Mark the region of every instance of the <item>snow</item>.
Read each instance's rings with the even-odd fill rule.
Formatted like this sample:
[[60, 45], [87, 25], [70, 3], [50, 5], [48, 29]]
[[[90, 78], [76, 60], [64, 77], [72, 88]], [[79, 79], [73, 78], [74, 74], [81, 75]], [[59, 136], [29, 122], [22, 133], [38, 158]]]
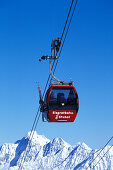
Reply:
[[37, 143], [37, 141], [39, 145], [40, 144], [42, 146], [48, 143], [50, 140], [45, 137], [46, 136], [41, 135], [37, 135], [37, 132], [35, 131], [31, 132], [28, 132], [28, 133], [25, 138], [28, 139], [26, 138], [31, 139], [32, 136], [32, 143]]
[[[56, 137], [51, 141], [44, 136], [42, 135], [38, 135], [36, 131], [31, 132], [33, 133], [30, 132], [24, 137], [20, 140], [16, 141], [14, 144], [8, 143], [10, 144], [4, 143], [0, 148], [0, 170], [17, 170], [21, 162], [28, 140], [30, 143], [27, 152], [25, 161], [23, 166], [23, 170], [37, 170], [35, 169], [42, 170], [72, 170], [83, 170], [87, 169], [100, 170], [113, 170], [113, 146], [110, 150], [108, 149], [112, 146], [106, 146], [106, 148], [100, 153], [101, 150], [94, 150], [90, 148], [84, 143], [80, 142], [73, 146], [72, 146], [66, 142], [61, 138]], [[31, 141], [32, 134], [33, 136], [32, 140]], [[99, 154], [97, 158], [95, 157]], [[104, 153], [106, 155], [103, 157]]]

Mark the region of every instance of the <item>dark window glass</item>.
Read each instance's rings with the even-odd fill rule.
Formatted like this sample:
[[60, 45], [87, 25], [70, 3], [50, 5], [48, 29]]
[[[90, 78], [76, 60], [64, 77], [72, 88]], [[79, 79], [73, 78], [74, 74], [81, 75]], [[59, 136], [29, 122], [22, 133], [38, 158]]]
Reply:
[[62, 109], [66, 110], [67, 108], [67, 110], [72, 109], [76, 109], [77, 105], [77, 97], [75, 92], [73, 88], [69, 87], [64, 87], [66, 88], [60, 87], [53, 87], [50, 93], [49, 100], [49, 105], [50, 109], [60, 109], [58, 110]]

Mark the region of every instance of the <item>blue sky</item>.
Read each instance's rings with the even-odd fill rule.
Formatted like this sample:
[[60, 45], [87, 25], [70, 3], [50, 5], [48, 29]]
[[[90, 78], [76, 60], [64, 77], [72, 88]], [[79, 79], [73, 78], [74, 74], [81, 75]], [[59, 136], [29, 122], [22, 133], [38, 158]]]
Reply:
[[[43, 92], [49, 73], [49, 65], [48, 61], [40, 62], [37, 60], [43, 55], [50, 55], [51, 49], [51, 43], [53, 38], [57, 38], [61, 36], [71, 1], [50, 0], [38, 1], [25, 0], [16, 1], [12, 0], [10, 1], [6, 0], [4, 1], [0, 1], [0, 145], [4, 143], [14, 142], [27, 134], [31, 130], [39, 104], [38, 91], [36, 82], [40, 82], [41, 88]], [[79, 95], [80, 107], [75, 123], [42, 123], [41, 116], [36, 130], [38, 134], [44, 135], [51, 140], [55, 137], [60, 137], [69, 143], [73, 145], [80, 141], [81, 142], [85, 142], [89, 147], [96, 148], [101, 148], [113, 134], [113, 9], [113, 3], [111, 0], [107, 1], [96, 1], [78, 1], [77, 6], [64, 46], [55, 75], [61, 79], [67, 81], [71, 78], [75, 83], [75, 87]]]

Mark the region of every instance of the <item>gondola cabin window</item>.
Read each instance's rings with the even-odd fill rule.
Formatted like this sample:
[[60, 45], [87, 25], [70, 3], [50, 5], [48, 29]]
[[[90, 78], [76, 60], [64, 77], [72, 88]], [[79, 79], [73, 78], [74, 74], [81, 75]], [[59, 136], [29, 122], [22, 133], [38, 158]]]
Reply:
[[54, 109], [58, 109], [58, 108], [62, 110], [63, 108], [63, 110], [65, 109], [67, 110], [72, 109], [76, 109], [77, 101], [77, 96], [73, 88], [65, 87], [66, 88], [62, 87], [58, 88], [60, 87], [53, 87], [50, 92], [49, 101], [49, 108]]

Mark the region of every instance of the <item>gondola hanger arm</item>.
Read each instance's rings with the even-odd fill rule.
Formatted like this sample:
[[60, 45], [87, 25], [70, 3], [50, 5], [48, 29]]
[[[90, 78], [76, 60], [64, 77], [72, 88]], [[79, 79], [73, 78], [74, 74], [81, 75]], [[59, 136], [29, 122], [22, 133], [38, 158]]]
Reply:
[[72, 80], [71, 82], [66, 82], [61, 80], [54, 76], [54, 74], [52, 72], [51, 65], [51, 61], [54, 60], [59, 59], [59, 57], [57, 57], [57, 54], [59, 51], [61, 43], [61, 38], [57, 38], [59, 39], [54, 39], [52, 40], [51, 49], [51, 56], [45, 55], [47, 56], [42, 56], [40, 60], [39, 58], [39, 61], [44, 60], [50, 59], [49, 60], [49, 68], [50, 74], [53, 78], [54, 80], [55, 78], [56, 82], [52, 82], [52, 84], [63, 85], [72, 85], [73, 84]]

